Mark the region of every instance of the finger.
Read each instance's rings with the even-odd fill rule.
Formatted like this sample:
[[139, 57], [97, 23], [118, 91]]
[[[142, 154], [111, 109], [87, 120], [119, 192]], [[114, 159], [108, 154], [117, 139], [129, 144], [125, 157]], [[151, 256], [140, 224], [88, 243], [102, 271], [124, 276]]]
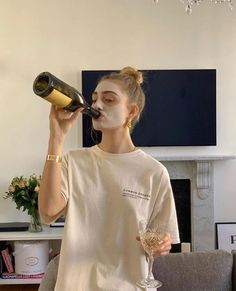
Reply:
[[168, 251], [164, 251], [159, 254], [162, 256], [167, 255], [171, 252]]
[[171, 244], [167, 244], [169, 245], [165, 245], [161, 248], [159, 249], [162, 251], [170, 251], [171, 249]]
[[173, 242], [171, 237], [169, 233], [166, 233], [166, 234], [163, 240], [164, 243], [172, 243]]
[[57, 114], [58, 118], [62, 120], [69, 119], [70, 119], [73, 114], [73, 112], [64, 110], [62, 109], [57, 109]]
[[164, 248], [171, 247], [172, 241], [173, 240], [170, 239], [163, 241], [164, 242], [160, 245], [160, 249]]
[[171, 249], [172, 248], [168, 246], [168, 247], [157, 249], [155, 252], [155, 256], [159, 256], [169, 254], [169, 253]]
[[85, 109], [81, 107], [77, 108], [79, 109], [76, 109], [75, 113], [79, 112], [79, 113], [83, 111]]
[[70, 121], [73, 122], [78, 118], [81, 113], [82, 110], [84, 110], [80, 108], [74, 112], [73, 113], [70, 118]]

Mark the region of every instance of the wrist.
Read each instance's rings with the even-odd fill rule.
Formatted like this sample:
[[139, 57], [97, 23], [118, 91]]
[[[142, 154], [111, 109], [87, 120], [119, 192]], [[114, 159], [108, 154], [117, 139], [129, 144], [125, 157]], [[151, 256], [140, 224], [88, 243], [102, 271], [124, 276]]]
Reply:
[[64, 139], [59, 139], [55, 137], [51, 136], [50, 135], [48, 149], [48, 154], [61, 155], [62, 155], [64, 142]]
[[62, 161], [62, 156], [58, 155], [54, 155], [48, 154], [46, 158], [46, 161], [56, 162], [57, 163], [61, 163]]

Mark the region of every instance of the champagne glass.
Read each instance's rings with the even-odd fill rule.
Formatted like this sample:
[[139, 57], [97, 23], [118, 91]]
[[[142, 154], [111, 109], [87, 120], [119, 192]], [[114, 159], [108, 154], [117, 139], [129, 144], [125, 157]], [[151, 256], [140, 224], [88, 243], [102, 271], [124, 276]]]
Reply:
[[164, 239], [165, 235], [166, 234], [164, 230], [158, 227], [152, 228], [148, 227], [147, 222], [146, 220], [143, 220], [139, 222], [139, 228], [140, 240], [143, 248], [146, 253], [147, 253], [148, 257], [148, 274], [146, 278], [138, 280], [137, 283], [138, 286], [144, 288], [158, 288], [162, 286], [162, 282], [159, 281], [154, 278], [152, 271], [154, 259], [154, 252], [157, 251]]

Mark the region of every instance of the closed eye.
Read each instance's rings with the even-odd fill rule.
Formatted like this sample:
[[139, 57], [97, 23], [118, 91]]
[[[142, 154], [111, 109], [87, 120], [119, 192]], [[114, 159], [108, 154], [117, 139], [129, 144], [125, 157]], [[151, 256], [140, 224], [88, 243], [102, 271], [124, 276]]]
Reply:
[[98, 99], [98, 98], [101, 98], [101, 101], [105, 104], [111, 105], [117, 102], [118, 100], [118, 96], [115, 92], [111, 91], [104, 91], [100, 94], [102, 95], [99, 97], [98, 94], [97, 92], [93, 92], [92, 97], [92, 104], [96, 103]]
[[117, 99], [116, 95], [117, 96], [114, 92], [110, 91], [106, 91], [104, 92], [103, 93], [103, 97], [102, 95], [103, 102], [106, 102], [104, 103], [110, 104], [117, 100]]
[[108, 103], [112, 103], [114, 100], [114, 98], [105, 97], [104, 100], [104, 102]]

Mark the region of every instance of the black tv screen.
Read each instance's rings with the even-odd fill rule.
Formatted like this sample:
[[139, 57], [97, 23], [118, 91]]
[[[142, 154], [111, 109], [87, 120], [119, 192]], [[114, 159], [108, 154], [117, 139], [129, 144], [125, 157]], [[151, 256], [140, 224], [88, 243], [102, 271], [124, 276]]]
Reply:
[[[191, 70], [187, 70], [143, 70], [145, 79], [142, 86], [146, 96], [146, 104], [144, 110], [139, 122], [134, 129], [132, 133], [132, 137], [133, 141], [136, 146], [212, 146], [216, 145], [216, 69], [203, 69]], [[91, 104], [91, 97], [99, 78], [105, 74], [112, 72], [107, 70], [99, 70], [94, 71], [82, 71], [82, 93], [86, 100]], [[91, 135], [91, 118], [83, 114], [83, 146], [88, 147], [94, 145], [94, 141]]]

